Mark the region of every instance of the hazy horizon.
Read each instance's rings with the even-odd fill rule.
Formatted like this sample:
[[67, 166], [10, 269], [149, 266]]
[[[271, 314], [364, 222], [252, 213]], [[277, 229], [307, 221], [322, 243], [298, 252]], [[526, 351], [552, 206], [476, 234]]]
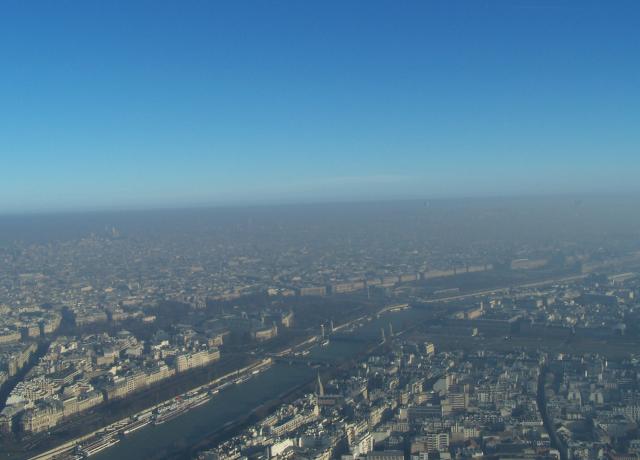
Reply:
[[110, 3], [77, 2], [71, 9], [45, 2], [6, 2], [0, 11], [0, 51], [8, 63], [0, 76], [0, 145], [3, 173], [0, 183], [0, 213], [9, 212], [192, 206], [197, 205], [348, 201], [475, 196], [638, 193], [640, 104], [637, 24], [640, 19], [638, 2], [520, 0], [488, 2], [411, 2], [403, 5], [387, 2], [286, 2], [174, 3], [170, 1]]
[[640, 2], [636, 0], [322, 0], [204, 0], [6, 0], [0, 6], [0, 216], [0, 456], [9, 460], [43, 459], [344, 460], [640, 460]]
[[[275, 232], [287, 236], [311, 231], [315, 238], [322, 240], [331, 235], [357, 235], [361, 238], [401, 239], [402, 228], [418, 237], [445, 238], [457, 237], [461, 242], [481, 239], [558, 239], [573, 240], [605, 238], [609, 235], [635, 239], [640, 231], [640, 214], [636, 213], [638, 198], [633, 195], [613, 195], [609, 196], [567, 196], [491, 197], [343, 202], [296, 203], [273, 205], [212, 206], [169, 208], [122, 209], [10, 214], [0, 214], [0, 243], [65, 241], [81, 239], [92, 235], [110, 235], [113, 227], [124, 236], [144, 239], [158, 237], [162, 239], [183, 238], [187, 235], [214, 235], [239, 232], [236, 238], [260, 239], [260, 235], [272, 236]], [[392, 232], [385, 236], [386, 227]]]
[[276, 201], [268, 200], [253, 200], [220, 202], [208, 201], [173, 204], [163, 203], [152, 203], [124, 205], [115, 203], [110, 205], [99, 206], [91, 205], [84, 207], [75, 206], [48, 208], [30, 208], [18, 210], [0, 210], [0, 218], [54, 216], [82, 214], [118, 214], [156, 212], [206, 211], [243, 210], [277, 208], [300, 209], [331, 206], [341, 206], [400, 205], [408, 203], [416, 203], [427, 206], [436, 203], [441, 205], [453, 203], [468, 203], [472, 204], [487, 203], [517, 203], [546, 202], [551, 203], [555, 201], [574, 203], [595, 202], [614, 200], [633, 200], [640, 199], [640, 191], [629, 192], [583, 193], [498, 194], [492, 195], [448, 195], [436, 196], [388, 197], [361, 199], [346, 197], [339, 199], [294, 199]]

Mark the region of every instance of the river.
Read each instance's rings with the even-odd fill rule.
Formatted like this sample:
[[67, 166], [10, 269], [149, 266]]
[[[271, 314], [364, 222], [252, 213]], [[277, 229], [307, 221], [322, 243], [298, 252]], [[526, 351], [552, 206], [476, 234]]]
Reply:
[[[214, 434], [226, 424], [248, 414], [252, 410], [266, 401], [277, 397], [286, 391], [313, 379], [317, 372], [314, 368], [299, 364], [293, 365], [278, 363], [244, 383], [227, 388], [216, 395], [206, 404], [159, 426], [150, 425], [134, 433], [115, 446], [93, 457], [97, 460], [131, 460], [161, 458], [169, 452], [176, 452], [198, 443]], [[398, 312], [388, 313], [367, 323], [348, 336], [350, 340], [335, 338], [325, 347], [315, 347], [307, 357], [312, 360], [319, 360], [336, 364], [355, 357], [380, 339], [381, 334], [380, 330], [383, 326], [388, 337], [388, 326], [390, 322], [393, 326], [394, 332], [398, 332], [426, 317], [428, 311], [416, 309], [411, 309]]]

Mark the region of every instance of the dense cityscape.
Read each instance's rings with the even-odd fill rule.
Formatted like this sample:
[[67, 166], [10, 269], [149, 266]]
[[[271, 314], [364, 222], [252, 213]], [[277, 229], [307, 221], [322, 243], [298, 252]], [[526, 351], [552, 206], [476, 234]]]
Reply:
[[0, 404], [0, 460], [640, 460], [640, 0], [204, 0], [0, 0]]
[[[446, 214], [442, 206], [420, 203], [353, 205], [352, 214], [324, 221], [325, 207], [297, 213], [285, 208], [247, 217], [254, 209], [201, 220], [187, 214], [183, 228], [139, 227], [142, 217], [101, 215], [87, 235], [76, 237], [77, 228], [49, 228], [56, 238], [32, 238], [22, 231], [0, 248], [0, 384], [0, 437], [7, 458], [66, 459], [105, 455], [154, 458], [152, 452], [127, 453], [127, 445], [147, 433], [211, 411], [251, 386], [277, 375], [292, 379], [258, 395], [245, 412], [197, 429], [186, 446], [178, 433], [170, 444], [156, 446], [156, 458], [240, 459], [283, 458], [399, 459], [532, 458], [629, 460], [639, 454], [640, 376], [639, 336], [640, 254], [634, 229], [612, 236], [607, 228], [593, 225], [564, 236], [557, 227], [597, 218], [595, 209], [581, 210], [534, 234], [513, 232], [509, 240], [496, 233], [495, 218], [510, 216], [509, 227], [525, 226], [541, 212], [537, 203], [523, 203], [528, 211], [477, 204]], [[466, 218], [476, 223], [468, 238], [459, 240], [455, 222]], [[352, 225], [354, 220], [368, 220], [374, 230], [359, 236]], [[182, 211], [166, 211], [166, 218], [185, 217]]]

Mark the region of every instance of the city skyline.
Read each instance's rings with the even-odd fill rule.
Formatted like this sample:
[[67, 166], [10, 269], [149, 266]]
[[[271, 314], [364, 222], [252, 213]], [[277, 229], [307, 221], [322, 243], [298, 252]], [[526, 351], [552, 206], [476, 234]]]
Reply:
[[72, 2], [73, 8], [19, 2], [3, 4], [0, 20], [0, 51], [9, 63], [0, 76], [0, 94], [5, 109], [0, 114], [0, 145], [4, 172], [0, 187], [0, 213], [244, 204], [268, 204], [484, 196], [637, 193], [638, 101], [637, 24], [640, 8], [634, 2], [513, 2], [414, 2], [399, 6], [387, 2], [227, 4], [152, 2], [93, 4]]
[[640, 460], [640, 130], [640, 3], [636, 0], [348, 0], [304, 1], [8, 0], [0, 5], [0, 180], [0, 458], [12, 460]]

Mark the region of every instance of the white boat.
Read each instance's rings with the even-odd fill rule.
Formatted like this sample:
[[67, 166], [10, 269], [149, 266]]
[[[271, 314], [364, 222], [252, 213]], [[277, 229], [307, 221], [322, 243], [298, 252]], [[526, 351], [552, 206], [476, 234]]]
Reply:
[[159, 425], [175, 418], [191, 409], [207, 403], [210, 399], [209, 395], [205, 393], [188, 399], [179, 401], [157, 415], [154, 421], [154, 425]]
[[130, 434], [150, 424], [151, 420], [148, 418], [144, 419], [138, 420], [137, 421], [127, 426], [123, 431], [123, 433], [125, 436]]
[[117, 444], [120, 440], [115, 437], [108, 437], [94, 442], [82, 447], [80, 452], [86, 457], [88, 457], [96, 454]]

